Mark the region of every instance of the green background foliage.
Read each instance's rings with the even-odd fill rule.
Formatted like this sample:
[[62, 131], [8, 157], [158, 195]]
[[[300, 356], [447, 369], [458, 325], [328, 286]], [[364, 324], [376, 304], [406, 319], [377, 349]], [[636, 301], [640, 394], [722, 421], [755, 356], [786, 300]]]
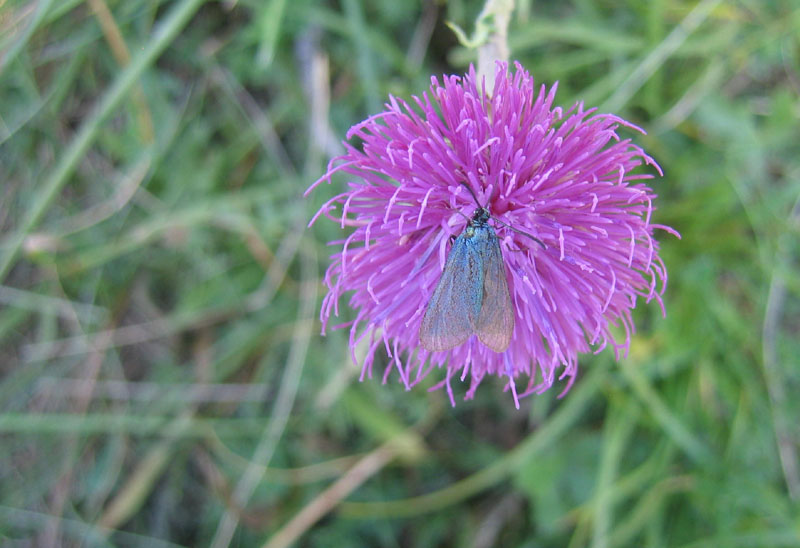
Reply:
[[342, 331], [319, 337], [318, 312], [329, 241], [343, 237], [339, 227], [326, 221], [304, 228], [313, 211], [345, 182], [339, 177], [304, 200], [301, 193], [322, 173], [348, 127], [380, 109], [389, 93], [406, 98], [426, 90], [431, 74], [463, 73], [475, 55], [458, 44], [446, 20], [471, 30], [479, 2], [189, 0], [0, 0], [0, 513], [0, 544], [86, 546], [286, 546], [294, 537], [301, 546], [652, 546], [800, 546], [798, 391], [800, 384], [800, 8], [793, 0], [684, 1], [668, 0], [521, 2], [510, 29], [511, 53], [543, 84], [559, 81], [558, 105], [580, 101], [623, 116], [649, 131], [636, 139], [664, 168], [654, 222], [674, 226], [683, 238], [659, 235], [670, 274], [664, 320], [655, 304], [636, 309], [637, 331], [628, 356], [617, 363], [609, 351], [581, 357], [579, 378], [567, 397], [556, 399], [558, 389], [524, 400], [519, 412], [497, 378], [484, 381], [474, 400], [450, 408], [444, 392], [404, 391], [395, 378], [359, 381]]

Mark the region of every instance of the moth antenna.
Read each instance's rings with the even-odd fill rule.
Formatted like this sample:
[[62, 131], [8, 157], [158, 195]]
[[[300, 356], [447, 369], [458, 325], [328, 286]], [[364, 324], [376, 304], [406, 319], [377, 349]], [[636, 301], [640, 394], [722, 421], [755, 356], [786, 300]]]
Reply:
[[466, 188], [473, 198], [477, 206], [482, 209], [485, 209], [485, 206], [481, 205], [476, 195], [471, 187], [464, 182], [459, 183], [464, 186]]
[[[539, 239], [528, 233], [515, 228], [512, 226], [502, 221], [496, 217], [492, 216], [495, 221], [508, 228], [531, 239], [540, 245], [543, 249], [547, 249], [547, 246]], [[459, 183], [466, 188], [473, 198], [477, 206], [485, 210], [485, 206], [481, 205], [476, 195], [471, 187], [463, 181]], [[464, 214], [457, 210], [456, 211], [461, 215], [469, 220]]]
[[524, 231], [522, 231], [502, 221], [496, 217], [492, 217], [495, 221], [508, 228], [531, 239], [539, 244], [543, 249], [547, 249], [547, 247], [541, 240], [530, 234]]
[[454, 210], [455, 212], [463, 217], [469, 222], [471, 219], [460, 211], [461, 210], [455, 209]]

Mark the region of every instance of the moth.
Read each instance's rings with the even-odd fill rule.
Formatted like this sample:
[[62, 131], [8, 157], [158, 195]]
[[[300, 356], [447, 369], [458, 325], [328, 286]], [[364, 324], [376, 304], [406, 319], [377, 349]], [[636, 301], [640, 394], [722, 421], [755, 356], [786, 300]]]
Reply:
[[[478, 207], [462, 232], [454, 241], [446, 260], [443, 272], [429, 302], [420, 327], [419, 336], [422, 347], [430, 351], [445, 351], [464, 343], [475, 333], [484, 345], [496, 352], [504, 352], [510, 344], [515, 324], [515, 314], [508, 286], [505, 264], [495, 230], [488, 222], [492, 217], [487, 207], [481, 206], [470, 186], [462, 183], [472, 195]], [[533, 239], [543, 246], [542, 242], [535, 237], [507, 226]]]

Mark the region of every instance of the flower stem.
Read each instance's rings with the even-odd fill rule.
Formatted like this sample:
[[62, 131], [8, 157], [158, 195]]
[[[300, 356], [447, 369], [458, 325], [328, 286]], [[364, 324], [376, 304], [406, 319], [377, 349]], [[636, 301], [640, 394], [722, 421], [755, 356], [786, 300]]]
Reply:
[[489, 34], [485, 42], [478, 47], [477, 75], [479, 83], [483, 79], [486, 83], [486, 92], [491, 95], [493, 91], [495, 65], [497, 61], [509, 62], [508, 27], [514, 6], [514, 0], [487, 0], [481, 15], [490, 18]]
[[451, 22], [446, 23], [456, 35], [460, 43], [465, 47], [477, 50], [477, 69], [478, 83], [485, 81], [487, 94], [491, 95], [493, 91], [495, 65], [497, 61], [509, 62], [509, 50], [507, 36], [507, 30], [514, 7], [514, 0], [487, 0], [476, 20], [474, 32], [471, 38], [459, 27]]

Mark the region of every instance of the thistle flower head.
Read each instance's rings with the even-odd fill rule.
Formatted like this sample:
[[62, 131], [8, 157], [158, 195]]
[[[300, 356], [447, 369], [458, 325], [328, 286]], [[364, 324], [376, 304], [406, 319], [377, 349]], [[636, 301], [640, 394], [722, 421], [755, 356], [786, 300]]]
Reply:
[[[653, 176], [635, 169], [645, 163], [661, 174], [660, 168], [642, 149], [617, 134], [620, 127], [642, 130], [614, 115], [599, 113], [578, 103], [565, 111], [553, 105], [556, 88], [535, 87], [532, 77], [517, 63], [513, 74], [504, 63], [498, 63], [491, 97], [471, 69], [467, 75], [432, 78], [430, 89], [409, 103], [391, 96], [385, 110], [352, 127], [346, 137], [360, 141], [360, 147], [345, 142], [346, 153], [332, 160], [326, 173], [309, 190], [341, 171], [349, 176], [346, 190], [323, 205], [311, 223], [321, 215], [353, 229], [346, 238], [332, 243], [337, 247], [324, 278], [329, 291], [320, 310], [324, 333], [346, 294], [356, 319], [334, 327], [349, 327], [351, 354], [363, 340], [362, 378], [372, 375], [376, 352], [387, 353], [389, 361], [383, 376], [385, 382], [393, 369], [408, 389], [436, 368], [445, 370], [441, 383], [454, 403], [451, 382], [454, 376], [470, 382], [465, 398], [470, 399], [486, 374], [504, 377], [515, 399], [549, 389], [558, 377], [566, 382], [565, 392], [576, 376], [578, 354], [611, 345], [617, 357], [627, 351], [634, 328], [631, 312], [640, 297], [661, 302], [667, 276], [653, 232], [656, 227], [677, 234], [671, 228], [650, 223], [655, 195], [645, 182]], [[502, 251], [514, 315], [514, 329], [508, 349], [498, 354], [474, 336], [450, 350], [431, 353], [420, 346], [419, 327], [443, 268], [453, 238], [462, 232], [477, 208], [467, 185], [490, 214]], [[625, 333], [617, 339], [611, 329]]]

